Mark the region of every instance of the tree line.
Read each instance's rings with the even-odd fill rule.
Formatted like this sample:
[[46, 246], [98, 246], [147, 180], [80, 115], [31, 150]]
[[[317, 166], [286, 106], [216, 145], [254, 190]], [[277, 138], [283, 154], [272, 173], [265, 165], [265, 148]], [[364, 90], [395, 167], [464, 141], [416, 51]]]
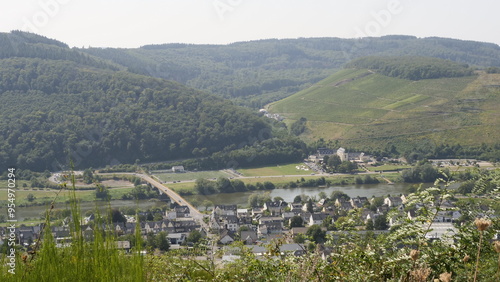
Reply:
[[403, 57], [365, 57], [349, 62], [346, 66], [346, 68], [364, 68], [369, 69], [387, 76], [411, 80], [434, 79], [448, 77], [460, 77], [473, 75], [473, 69], [466, 64], [454, 62], [454, 61], [428, 57], [413, 57], [405, 56]]
[[241, 192], [259, 190], [270, 190], [275, 189], [275, 185], [272, 182], [266, 181], [262, 183], [258, 181], [255, 185], [250, 183], [246, 184], [242, 181], [238, 179], [230, 180], [227, 178], [221, 177], [214, 181], [203, 179], [197, 179], [195, 183], [195, 188], [198, 193], [202, 195], [208, 195], [218, 193], [224, 193]]
[[190, 170], [216, 170], [230, 168], [235, 168], [252, 167], [271, 164], [275, 164], [290, 163], [299, 161], [306, 157], [309, 150], [304, 142], [295, 137], [285, 136], [281, 137], [275, 137], [267, 139], [261, 141], [257, 140], [253, 142], [243, 142], [238, 146], [234, 145], [228, 147], [224, 150], [214, 153], [207, 157], [191, 159], [179, 162], [159, 163], [144, 165], [148, 170], [154, 170], [169, 169], [173, 166], [177, 165], [181, 165]]

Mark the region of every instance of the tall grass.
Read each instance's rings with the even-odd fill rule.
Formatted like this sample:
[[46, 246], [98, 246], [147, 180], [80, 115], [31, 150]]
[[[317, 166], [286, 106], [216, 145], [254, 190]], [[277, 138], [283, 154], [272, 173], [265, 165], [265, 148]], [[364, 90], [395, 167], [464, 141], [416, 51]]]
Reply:
[[127, 254], [123, 251], [116, 248], [116, 239], [109, 224], [105, 224], [96, 207], [96, 218], [93, 224], [93, 232], [83, 231], [81, 225], [82, 217], [78, 201], [75, 192], [75, 180], [73, 175], [71, 179], [72, 187], [68, 192], [70, 196], [71, 219], [69, 224], [70, 228], [71, 239], [58, 246], [51, 231], [50, 214], [52, 207], [48, 209], [44, 227], [42, 233], [43, 237], [29, 253], [17, 252], [15, 274], [9, 273], [5, 258], [0, 261], [0, 281], [144, 281], [145, 277], [143, 257], [141, 255], [141, 242], [140, 225], [136, 229], [136, 246], [131, 254]]

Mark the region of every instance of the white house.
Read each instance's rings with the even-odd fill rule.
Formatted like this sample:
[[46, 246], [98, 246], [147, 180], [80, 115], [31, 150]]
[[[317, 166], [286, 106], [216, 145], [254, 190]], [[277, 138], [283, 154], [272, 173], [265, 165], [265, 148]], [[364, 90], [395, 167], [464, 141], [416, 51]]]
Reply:
[[288, 204], [287, 202], [283, 201], [279, 200], [281, 201], [277, 201], [269, 202], [264, 203], [264, 210], [268, 209], [267, 210], [272, 214], [275, 215], [282, 215], [280, 214], [284, 211]]
[[176, 245], [179, 244], [179, 245], [183, 243], [187, 237], [185, 233], [168, 233], [167, 236], [168, 239], [172, 245]]
[[289, 207], [291, 211], [296, 212], [298, 212], [302, 210], [302, 204], [300, 203], [289, 203], [288, 206]]
[[238, 219], [236, 216], [226, 216], [222, 218], [223, 226], [227, 229], [234, 232], [239, 228]]
[[213, 215], [226, 216], [236, 216], [237, 214], [237, 206], [235, 205], [215, 205], [215, 206], [212, 212], [212, 217]]
[[312, 213], [310, 217], [308, 222], [309, 226], [315, 225], [321, 225], [328, 215], [323, 213]]
[[403, 205], [403, 199], [402, 201], [401, 197], [386, 197], [384, 200], [384, 204], [385, 204], [390, 207], [396, 207], [401, 205], [402, 203]]
[[185, 172], [184, 167], [182, 166], [172, 166], [172, 172]]
[[246, 217], [250, 215], [249, 211], [247, 210], [249, 209], [237, 209], [237, 216], [240, 217]]

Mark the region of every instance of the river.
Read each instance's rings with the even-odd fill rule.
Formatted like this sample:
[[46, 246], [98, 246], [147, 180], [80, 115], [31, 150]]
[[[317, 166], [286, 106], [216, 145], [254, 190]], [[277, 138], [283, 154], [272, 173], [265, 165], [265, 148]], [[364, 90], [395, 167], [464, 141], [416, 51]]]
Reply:
[[[280, 197], [288, 202], [292, 202], [295, 196], [303, 194], [310, 196], [316, 196], [323, 191], [329, 196], [333, 191], [341, 191], [352, 197], [358, 196], [371, 198], [373, 196], [380, 197], [378, 196], [397, 195], [404, 193], [413, 184], [403, 183], [395, 183], [394, 185], [384, 184], [343, 185], [342, 186], [322, 187], [300, 188], [276, 189], [269, 191], [272, 198], [276, 197]], [[221, 204], [235, 204], [241, 206], [248, 206], [248, 197], [254, 193], [263, 193], [266, 191], [252, 191], [250, 192], [222, 193], [211, 195], [201, 195], [185, 196], [186, 200], [200, 204], [205, 200], [211, 201], [214, 205]], [[200, 207], [200, 211], [204, 209], [204, 207]]]

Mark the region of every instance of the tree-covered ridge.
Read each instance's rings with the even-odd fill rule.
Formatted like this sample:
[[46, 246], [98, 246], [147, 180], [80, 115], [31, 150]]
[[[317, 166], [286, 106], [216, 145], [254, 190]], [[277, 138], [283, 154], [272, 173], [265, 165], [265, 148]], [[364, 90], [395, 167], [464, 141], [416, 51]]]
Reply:
[[231, 103], [172, 82], [146, 76], [89, 67], [70, 61], [29, 58], [0, 59], [0, 166], [14, 165], [31, 170], [58, 170], [57, 163], [68, 164], [68, 155], [78, 167], [99, 166], [120, 162], [150, 161], [205, 156], [246, 141], [250, 138], [270, 138], [268, 123], [258, 116]]
[[370, 69], [385, 75], [405, 79], [414, 80], [431, 79], [469, 76], [473, 74], [473, 70], [466, 64], [457, 63], [449, 60], [427, 57], [391, 57], [386, 56], [382, 57], [365, 57], [354, 60], [347, 64], [345, 68]]
[[36, 34], [18, 31], [13, 31], [10, 33], [0, 33], [0, 58], [22, 57], [47, 59], [54, 60], [67, 60], [95, 67], [118, 70], [118, 66], [114, 64], [106, 62], [99, 58], [94, 57], [79, 51], [78, 49], [70, 49], [68, 45], [59, 41], [42, 36]]
[[439, 58], [480, 67], [500, 66], [500, 47], [496, 44], [441, 38], [418, 38], [410, 36], [386, 36], [378, 38], [348, 39], [328, 38], [271, 39], [236, 43], [225, 45], [166, 44], [158, 45], [150, 45], [135, 49], [104, 49], [98, 48], [82, 49], [81, 51], [110, 60], [118, 64], [128, 67], [129, 71], [174, 80], [196, 88], [202, 89], [223, 97], [233, 99], [238, 103], [254, 107], [260, 107], [270, 102], [284, 98], [327, 77], [350, 61], [364, 56], [419, 56]]
[[10, 34], [2, 33], [2, 38], [9, 40], [13, 43], [38, 44], [51, 45], [63, 48], [70, 48], [67, 44], [57, 40], [33, 33], [16, 30], [10, 32]]

